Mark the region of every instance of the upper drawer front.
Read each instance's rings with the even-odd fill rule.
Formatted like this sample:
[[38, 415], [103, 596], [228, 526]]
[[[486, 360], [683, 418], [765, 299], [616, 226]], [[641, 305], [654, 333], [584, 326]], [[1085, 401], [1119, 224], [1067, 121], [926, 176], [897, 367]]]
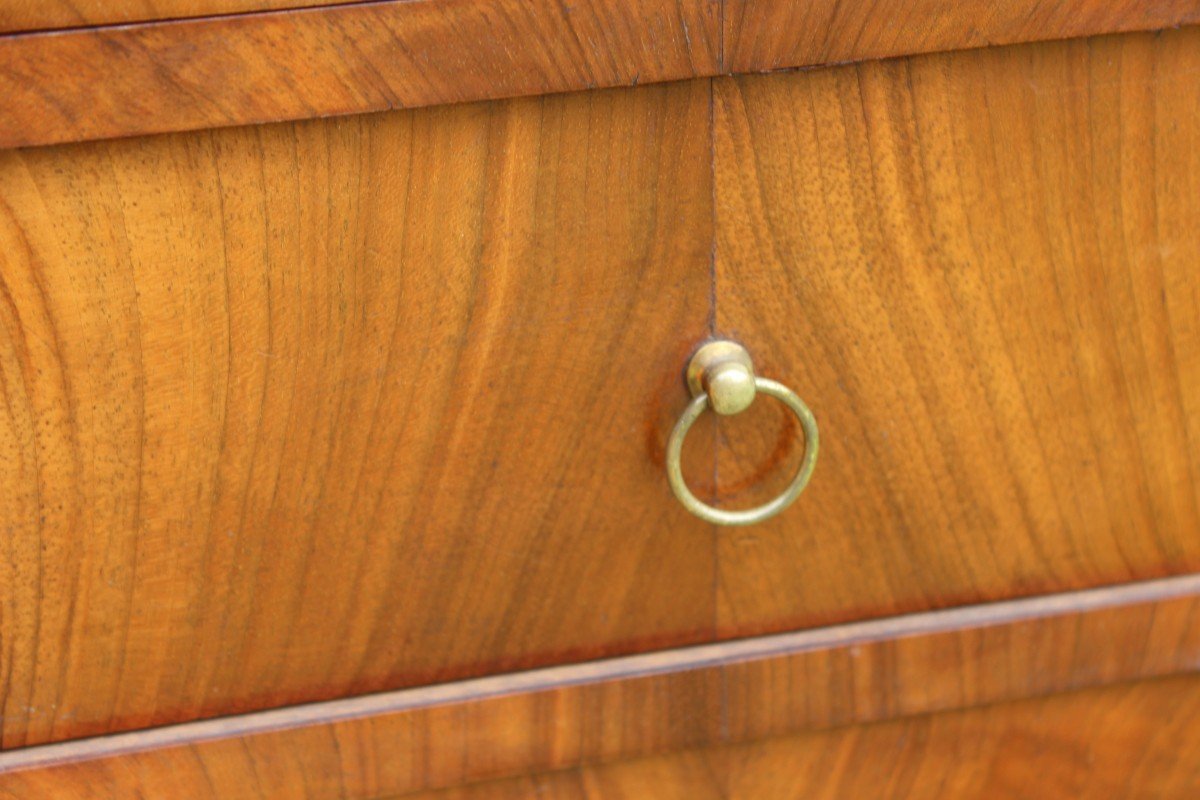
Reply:
[[0, 154], [0, 366], [5, 403], [0, 409], [0, 684], [4, 746], [687, 641], [712, 633], [714, 569], [710, 533], [674, 502], [661, 473], [662, 438], [686, 398], [677, 386], [678, 368], [708, 325], [712, 229], [708, 84], [695, 83]]
[[[717, 328], [746, 342], [765, 375], [785, 381], [808, 401], [821, 424], [821, 455], [811, 485], [795, 506], [765, 526], [724, 532], [719, 540], [721, 634], [730, 635], [1120, 581], [1200, 568], [1200, 29], [1143, 35], [937, 56], [824, 71], [718, 80], [716, 87]], [[777, 491], [786, 471], [771, 466], [799, 458], [796, 428], [779, 404], [767, 400], [722, 425], [718, 484], [726, 505], [749, 505]]]

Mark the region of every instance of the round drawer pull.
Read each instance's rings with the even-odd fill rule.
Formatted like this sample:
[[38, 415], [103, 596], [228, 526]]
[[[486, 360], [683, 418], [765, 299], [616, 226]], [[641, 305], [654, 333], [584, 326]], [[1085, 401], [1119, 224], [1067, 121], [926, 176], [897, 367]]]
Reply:
[[[748, 525], [766, 520], [787, 508], [806, 488], [815, 466], [819, 444], [817, 423], [811, 411], [795, 393], [779, 382], [755, 376], [751, 359], [744, 347], [732, 341], [716, 340], [705, 344], [695, 353], [687, 368], [687, 382], [694, 397], [673, 428], [666, 447], [666, 465], [670, 485], [676, 497], [691, 512], [706, 521], [720, 525]], [[774, 397], [786, 405], [800, 421], [805, 437], [805, 452], [798, 471], [784, 492], [772, 500], [755, 508], [739, 511], [718, 509], [697, 499], [687, 486], [682, 474], [681, 453], [684, 440], [690, 428], [706, 409], [711, 407], [717, 414], [728, 415], [736, 414], [748, 408], [758, 393]]]

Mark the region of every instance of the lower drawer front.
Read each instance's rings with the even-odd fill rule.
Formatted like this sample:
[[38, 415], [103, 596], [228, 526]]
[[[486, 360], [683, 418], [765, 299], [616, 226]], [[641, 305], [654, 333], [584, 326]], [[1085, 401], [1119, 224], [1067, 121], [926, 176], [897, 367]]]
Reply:
[[405, 797], [459, 786], [466, 797], [572, 797], [720, 797], [772, 800], [795, 797], [1193, 797], [1200, 771], [1196, 763], [1200, 677], [1171, 677], [1200, 663], [1200, 575], [954, 609], [503, 675], [36, 747], [0, 753], [0, 798], [160, 797], [235, 800]]
[[551, 800], [806, 800], [810, 798], [903, 798], [907, 800], [939, 800], [943, 798], [1042, 798], [1046, 800], [1135, 797], [1185, 800], [1200, 794], [1200, 771], [1194, 757], [1200, 745], [1200, 680], [1190, 677], [1118, 687], [729, 747], [721, 747], [410, 795], [408, 800], [516, 800], [533, 797]]

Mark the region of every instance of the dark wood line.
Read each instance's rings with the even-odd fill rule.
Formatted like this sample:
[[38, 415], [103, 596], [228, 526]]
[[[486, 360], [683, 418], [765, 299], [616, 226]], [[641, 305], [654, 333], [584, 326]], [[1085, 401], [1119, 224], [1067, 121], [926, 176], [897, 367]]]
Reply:
[[[1155, 606], [1164, 602], [1200, 599], [1200, 574], [852, 623], [817, 629], [548, 668], [180, 724], [151, 729], [11, 750], [0, 754], [0, 773], [48, 767], [63, 763], [120, 757], [128, 754], [237, 738], [249, 738], [297, 729], [434, 710], [461, 704], [484, 704], [504, 697], [549, 695], [572, 689], [721, 672], [743, 666], [752, 669], [776, 666], [807, 653], [851, 653], [873, 645], [944, 636], [958, 637], [977, 629], [1011, 629], [1026, 623], [1093, 617], [1115, 609], [1146, 608], [1152, 618]], [[1200, 668], [1190, 650], [1170, 668], [1113, 676], [1122, 680]], [[1077, 682], [1067, 678], [1064, 689], [1107, 682], [1103, 680]], [[1118, 628], [1114, 626], [1112, 647], [1124, 645]], [[1085, 663], [1073, 667], [1088, 676], [1097, 673]], [[1000, 699], [1013, 699], [1037, 693], [1020, 691]], [[788, 724], [771, 735], [805, 727]]]

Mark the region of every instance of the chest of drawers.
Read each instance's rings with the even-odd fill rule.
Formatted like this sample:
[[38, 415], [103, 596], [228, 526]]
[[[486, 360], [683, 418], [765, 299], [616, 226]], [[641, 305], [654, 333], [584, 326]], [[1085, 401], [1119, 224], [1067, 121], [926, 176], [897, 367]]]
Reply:
[[[0, 1], [0, 145], [0, 703], [0, 796], [442, 796], [732, 797], [957, 796], [1193, 796], [1200, 778], [1189, 752], [1200, 655], [1200, 279], [1200, 33], [1195, 3], [852, 4], [599, 2], [571, 6], [491, 0], [326, 4], [239, 2], [82, 7]], [[692, 399], [683, 373], [697, 348], [710, 339], [744, 344], [757, 372], [801, 396], [821, 431], [814, 472], [797, 501], [772, 518], [730, 528], [691, 515], [672, 491], [670, 433]], [[762, 394], [740, 414], [699, 414], [680, 453], [681, 479], [701, 502], [724, 510], [756, 507], [781, 493], [817, 440], [781, 402]]]

